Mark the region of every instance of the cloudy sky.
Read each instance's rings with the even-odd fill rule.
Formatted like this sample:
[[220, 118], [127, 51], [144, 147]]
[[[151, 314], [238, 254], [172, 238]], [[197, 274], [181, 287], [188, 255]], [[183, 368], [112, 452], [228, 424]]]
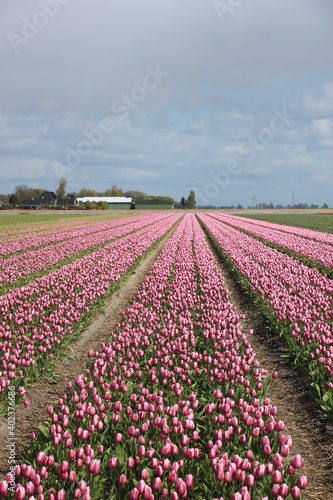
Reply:
[[68, 179], [68, 191], [76, 191], [83, 187], [103, 191], [115, 184], [123, 188], [173, 196], [177, 201], [194, 189], [198, 204], [230, 205], [234, 204], [251, 205], [255, 195], [256, 203], [290, 204], [294, 193], [296, 203], [333, 204], [333, 29], [333, 2], [329, 0], [6, 0], [0, 0], [0, 193], [11, 193], [19, 183], [55, 190], [62, 175]]

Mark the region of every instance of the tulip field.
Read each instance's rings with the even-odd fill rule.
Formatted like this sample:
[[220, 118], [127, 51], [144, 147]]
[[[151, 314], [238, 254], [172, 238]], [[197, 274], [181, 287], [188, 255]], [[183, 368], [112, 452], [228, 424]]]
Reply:
[[[298, 365], [308, 376], [318, 403], [332, 421], [333, 418], [333, 280], [315, 268], [310, 268], [297, 260], [230, 226], [230, 222], [237, 227], [248, 228], [245, 220], [217, 215], [211, 217], [200, 213], [200, 219], [216, 242], [217, 246], [239, 275], [241, 282], [252, 298], [257, 300], [274, 331], [278, 332], [285, 342], [291, 356]], [[265, 238], [278, 240], [278, 230], [265, 229], [265, 225], [259, 225], [261, 237], [265, 234]], [[299, 243], [305, 251], [314, 247], [315, 240], [307, 240], [308, 246], [299, 238]], [[285, 238], [285, 233], [281, 230], [279, 246], [287, 245], [289, 240]], [[258, 234], [257, 225], [253, 223], [251, 231]], [[328, 244], [318, 243], [323, 246], [323, 256]], [[327, 241], [333, 241], [328, 234]], [[320, 252], [316, 254], [319, 260]]]
[[277, 321], [290, 329], [291, 344], [297, 346], [327, 403], [332, 394], [331, 347], [332, 289], [328, 277], [232, 227], [217, 216], [161, 213], [146, 215], [98, 226], [83, 226], [63, 233], [59, 238], [55, 235], [32, 235], [30, 243], [9, 238], [1, 260], [3, 294], [0, 298], [1, 408], [5, 410], [10, 392], [15, 389], [24, 400], [27, 385], [31, 384], [58, 359], [69, 338], [80, 333], [91, 313], [156, 242], [171, 230], [161, 250], [132, 302], [99, 350], [87, 349], [87, 367], [67, 387], [56, 403], [47, 407], [44, 425], [32, 429], [30, 446], [0, 484], [0, 498], [52, 500], [73, 499], [208, 499], [233, 500], [302, 498], [308, 480], [302, 472], [303, 457], [293, 451], [293, 439], [285, 431], [285, 424], [278, 416], [278, 408], [266, 393], [277, 375], [262, 368], [241, 323], [243, 317], [232, 304], [219, 267], [209, 247], [202, 224], [222, 251], [246, 279]]
[[288, 252], [293, 256], [307, 264], [313, 267], [317, 267], [323, 272], [333, 278], [333, 234], [321, 233], [293, 227], [283, 226], [279, 226], [265, 222], [251, 220], [224, 214], [222, 215], [217, 215], [218, 220], [258, 238], [265, 243], [273, 245], [281, 251]]
[[[7, 403], [7, 388], [15, 385], [20, 396], [24, 396], [26, 386], [38, 378], [40, 374], [52, 367], [61, 354], [64, 346], [86, 326], [87, 317], [106, 296], [114, 291], [120, 281], [149, 248], [166, 233], [178, 219], [180, 215], [149, 215], [119, 226], [108, 228], [95, 233], [93, 237], [89, 234], [81, 238], [72, 238], [69, 245], [65, 242], [67, 253], [62, 253], [63, 245], [54, 253], [54, 246], [44, 247], [39, 250], [19, 254], [21, 265], [16, 260], [16, 275], [21, 277], [24, 272], [31, 277], [27, 263], [30, 263], [34, 273], [37, 266], [43, 275], [0, 296], [1, 321], [0, 325], [1, 343], [0, 400], [0, 412], [4, 413]], [[9, 258], [1, 261], [1, 266], [5, 271], [1, 273], [2, 281], [10, 280], [11, 273], [6, 274], [14, 259]], [[70, 254], [72, 261], [53, 271], [48, 267], [59, 258], [65, 260]], [[82, 251], [90, 248], [90, 252], [82, 256]], [[16, 284], [15, 276], [12, 280]]]

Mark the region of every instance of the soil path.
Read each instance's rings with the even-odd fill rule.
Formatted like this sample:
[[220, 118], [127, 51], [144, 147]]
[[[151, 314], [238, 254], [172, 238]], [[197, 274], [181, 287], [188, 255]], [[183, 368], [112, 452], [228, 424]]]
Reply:
[[261, 367], [267, 369], [269, 374], [278, 371], [279, 377], [274, 381], [268, 392], [268, 396], [278, 409], [278, 418], [284, 421], [285, 425], [284, 434], [289, 434], [293, 439], [292, 454], [300, 453], [305, 461], [301, 471], [308, 479], [308, 485], [304, 493], [304, 500], [333, 500], [333, 422], [329, 422], [324, 416], [316, 403], [309, 396], [311, 388], [304, 375], [286, 359], [282, 358], [283, 348], [279, 338], [270, 338], [266, 331], [265, 323], [257, 308], [242, 292], [232, 272], [224, 265], [208, 240], [207, 240], [210, 248], [218, 263], [224, 278], [225, 287], [229, 290], [229, 299], [236, 308], [238, 313], [246, 315], [242, 323], [245, 334], [251, 329], [255, 333], [249, 338]]
[[[27, 390], [26, 396], [30, 404], [29, 410], [25, 409], [22, 404], [16, 412], [16, 421], [15, 430], [16, 446], [15, 453], [16, 463], [19, 463], [21, 454], [29, 446], [30, 433], [43, 423], [47, 416], [47, 405], [55, 405], [64, 392], [69, 381], [74, 381], [77, 375], [83, 373], [88, 361], [88, 353], [89, 349], [99, 350], [102, 343], [108, 340], [111, 331], [121, 318], [122, 313], [132, 302], [145, 277], [159, 254], [165, 242], [171, 235], [173, 231], [168, 233], [129, 276], [119, 289], [112, 295], [105, 307], [104, 314], [98, 313], [93, 321], [83, 333], [79, 340], [70, 344], [70, 349], [64, 353], [64, 360], [59, 363], [54, 374], [59, 377], [59, 383], [50, 383], [42, 377], [33, 387]], [[0, 482], [4, 477], [9, 468], [8, 463], [9, 451], [7, 447], [9, 432], [6, 418], [0, 416]]]

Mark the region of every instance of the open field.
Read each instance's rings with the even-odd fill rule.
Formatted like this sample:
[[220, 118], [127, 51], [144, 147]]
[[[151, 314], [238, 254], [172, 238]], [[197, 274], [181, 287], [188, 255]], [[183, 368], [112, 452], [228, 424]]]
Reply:
[[[333, 488], [333, 312], [330, 250], [333, 246], [333, 237], [312, 219], [314, 232], [288, 226], [284, 228], [216, 212], [171, 212], [122, 215], [112, 213], [0, 215], [0, 232], [3, 236], [0, 251], [0, 446], [1, 498], [88, 498], [97, 499], [137, 498], [245, 499], [280, 498], [331, 499]], [[307, 215], [288, 214], [306, 225]], [[19, 223], [1, 224], [8, 217]]]
[[333, 214], [332, 210], [326, 212], [321, 210], [322, 213], [262, 213], [258, 214], [254, 213], [248, 214], [239, 214], [246, 217], [278, 224], [283, 224], [303, 228], [307, 228], [312, 230], [325, 232], [328, 233], [333, 233]]

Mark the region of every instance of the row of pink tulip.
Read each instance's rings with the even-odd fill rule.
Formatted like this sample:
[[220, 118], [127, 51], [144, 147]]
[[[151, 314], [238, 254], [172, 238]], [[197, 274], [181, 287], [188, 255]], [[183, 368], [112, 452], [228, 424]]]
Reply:
[[317, 270], [308, 267], [287, 255], [265, 245], [259, 241], [205, 214], [199, 217], [225, 254], [238, 270], [250, 283], [252, 292], [256, 292], [266, 304], [268, 303], [278, 323], [289, 325], [291, 346], [295, 353], [304, 361], [313, 384], [319, 385], [323, 399], [323, 406], [328, 405], [327, 411], [332, 411], [333, 396], [333, 281], [322, 274]]
[[64, 224], [64, 226], [51, 224], [43, 226], [43, 232], [35, 236], [31, 234], [29, 228], [29, 235], [27, 238], [27, 229], [25, 228], [24, 236], [15, 240], [6, 242], [2, 242], [0, 249], [0, 256], [3, 258], [7, 258], [13, 254], [25, 252], [29, 250], [45, 247], [64, 241], [79, 238], [85, 237], [91, 234], [110, 229], [134, 220], [139, 220], [140, 216], [123, 219], [116, 219], [104, 221], [88, 220], [89, 224], [85, 221], [79, 220], [70, 224]]
[[113, 242], [82, 258], [26, 285], [0, 297], [0, 347], [1, 351], [0, 370], [0, 400], [5, 400], [8, 386], [22, 384], [26, 376], [35, 378], [43, 371], [65, 339], [72, 334], [75, 324], [80, 322], [89, 312], [91, 308], [105, 296], [112, 285], [122, 278], [141, 256], [179, 219], [180, 215], [160, 215], [155, 217], [155, 223]]
[[273, 244], [279, 247], [284, 248], [295, 254], [306, 258], [315, 263], [320, 263], [328, 269], [333, 271], [333, 246], [324, 242], [319, 242], [315, 240], [300, 236], [280, 230], [280, 226], [276, 225], [272, 228], [272, 224], [265, 223], [264, 221], [257, 221], [229, 215], [225, 214], [214, 214], [215, 218], [238, 229], [242, 230]]
[[277, 419], [277, 409], [265, 395], [267, 371], [261, 369], [247, 337], [242, 331], [241, 318], [228, 299], [228, 292], [223, 286], [223, 280], [194, 215], [187, 215], [164, 246], [131, 306], [123, 314], [122, 320], [111, 334], [110, 342], [102, 344], [100, 351], [90, 351], [91, 365], [71, 383], [55, 408], [48, 406], [49, 419], [37, 437], [33, 434], [28, 463], [17, 466], [0, 485], [0, 494], [7, 498], [25, 499], [32, 495], [38, 499], [62, 500], [66, 498], [96, 499], [105, 498], [153, 499], [212, 498], [239, 500], [300, 497], [307, 484], [306, 476], [297, 477], [296, 471], [302, 467], [302, 457], [297, 454], [291, 457], [292, 438], [283, 434], [284, 423]]
[[[70, 219], [69, 221], [63, 220], [60, 222], [37, 223], [10, 225], [3, 225], [0, 229], [1, 246], [0, 251], [0, 256], [6, 255], [31, 248], [44, 245], [44, 238], [52, 237], [52, 236], [56, 238], [55, 242], [66, 238], [66, 232], [87, 227], [96, 225], [96, 218], [89, 216], [90, 217], [78, 218], [76, 220]], [[46, 239], [46, 244], [48, 244], [50, 240]]]
[[[52, 267], [60, 265], [66, 261], [72, 259], [77, 259], [84, 253], [88, 251], [92, 251], [98, 247], [124, 235], [137, 230], [147, 225], [152, 224], [161, 219], [161, 215], [153, 214], [142, 217], [136, 217], [123, 222], [117, 221], [106, 223], [90, 228], [73, 232], [68, 234], [65, 241], [52, 245], [45, 246], [36, 250], [29, 250], [25, 252], [14, 255], [4, 260], [0, 261], [0, 294], [5, 292], [11, 287], [15, 287], [17, 283], [31, 279], [35, 274], [39, 275], [46, 274]], [[166, 218], [170, 215], [164, 214], [163, 217]]]
[[[298, 236], [302, 238], [306, 238], [312, 241], [323, 242], [321, 243], [333, 245], [333, 234], [309, 229], [301, 228], [293, 226], [288, 226], [283, 224], [271, 223], [270, 222], [261, 220], [246, 218], [247, 221], [256, 225], [262, 226], [266, 228], [272, 229], [276, 229], [285, 233]], [[228, 216], [233, 217], [229, 213]], [[245, 218], [241, 219], [244, 220]]]

